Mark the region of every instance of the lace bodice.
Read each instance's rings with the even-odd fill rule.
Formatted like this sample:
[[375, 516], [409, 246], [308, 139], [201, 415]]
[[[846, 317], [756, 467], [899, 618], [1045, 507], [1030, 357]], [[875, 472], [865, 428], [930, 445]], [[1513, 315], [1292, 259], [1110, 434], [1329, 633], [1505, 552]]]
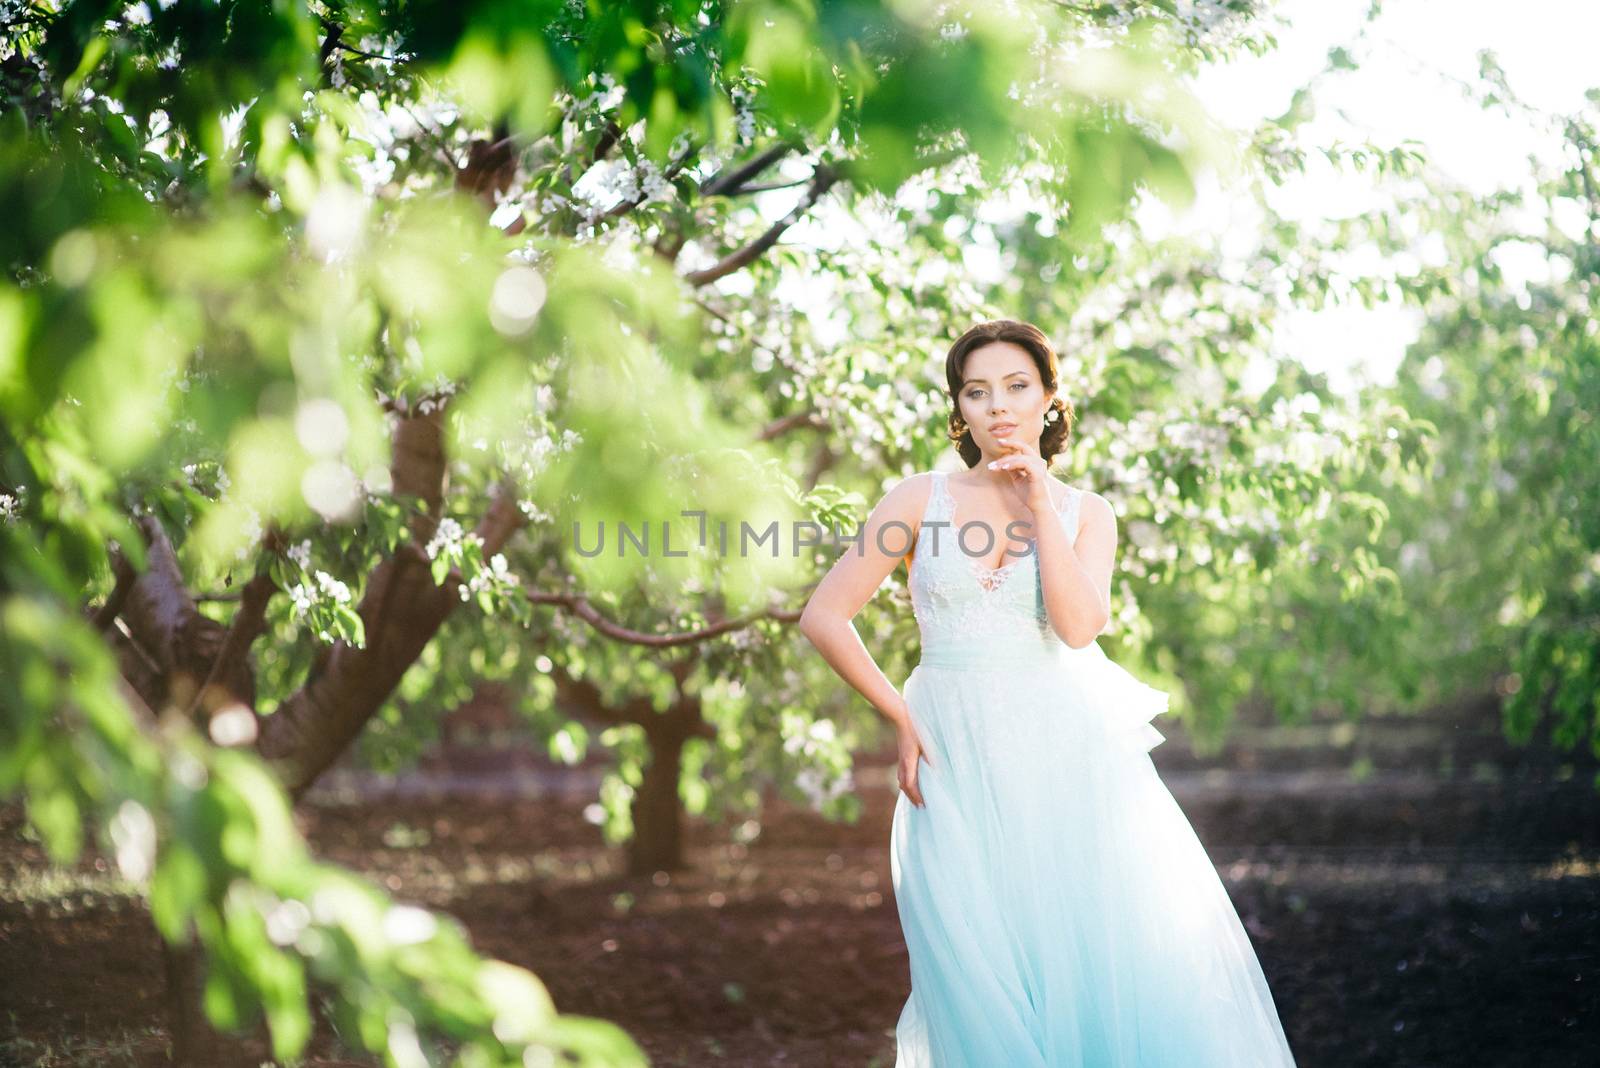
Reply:
[[[1021, 544], [1005, 530], [995, 531], [992, 540], [982, 524], [955, 516], [956, 502], [947, 487], [947, 472], [933, 472], [931, 489], [918, 534], [909, 577], [913, 609], [922, 640], [922, 663], [983, 664], [999, 659], [1069, 649], [1051, 627], [1046, 613], [1034, 539]], [[1070, 487], [1055, 513], [1067, 530], [1069, 543], [1075, 542], [1082, 491]], [[982, 564], [1002, 543], [1008, 548], [1006, 562], [992, 570]]]

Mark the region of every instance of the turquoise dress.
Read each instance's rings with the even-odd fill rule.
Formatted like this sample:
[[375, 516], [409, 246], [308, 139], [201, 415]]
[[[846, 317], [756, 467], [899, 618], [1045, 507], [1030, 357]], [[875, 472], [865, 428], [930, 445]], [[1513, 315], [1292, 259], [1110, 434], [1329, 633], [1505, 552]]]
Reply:
[[[897, 1023], [897, 1068], [1279, 1068], [1294, 1063], [1263, 972], [1225, 888], [1183, 812], [1155, 770], [1149, 751], [1164, 739], [1150, 721], [1167, 710], [1168, 694], [1139, 682], [1093, 643], [1079, 650], [1066, 645], [1049, 626], [1034, 552], [987, 571], [959, 547], [946, 474], [934, 471], [909, 578], [923, 655], [904, 685], [904, 697], [932, 763], [919, 762], [918, 781], [926, 806], [918, 808], [901, 792], [892, 817], [891, 881], [909, 955], [912, 989]], [[1056, 513], [1075, 541], [1082, 491], [1071, 488]], [[963, 542], [977, 549], [989, 539], [975, 527]]]

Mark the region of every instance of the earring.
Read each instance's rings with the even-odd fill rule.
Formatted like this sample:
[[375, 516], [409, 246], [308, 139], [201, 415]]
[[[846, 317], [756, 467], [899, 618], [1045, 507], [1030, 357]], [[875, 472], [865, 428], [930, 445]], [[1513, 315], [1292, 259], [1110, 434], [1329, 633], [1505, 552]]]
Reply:
[[1060, 418], [1060, 409], [1053, 405], [1045, 416], [1046, 423], [1054, 423]]

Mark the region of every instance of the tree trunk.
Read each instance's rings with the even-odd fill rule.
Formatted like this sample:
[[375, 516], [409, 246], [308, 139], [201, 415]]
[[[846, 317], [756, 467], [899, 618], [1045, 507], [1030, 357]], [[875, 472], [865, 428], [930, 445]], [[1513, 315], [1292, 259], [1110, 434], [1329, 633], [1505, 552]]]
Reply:
[[183, 1068], [209, 1068], [222, 1063], [224, 1042], [204, 1014], [202, 997], [204, 976], [202, 960], [195, 944], [173, 945], [158, 936], [162, 949], [165, 984], [164, 996], [166, 1020], [172, 1047], [172, 1063]]
[[688, 733], [679, 722], [668, 720], [646, 727], [652, 755], [631, 805], [634, 834], [628, 845], [629, 872], [633, 875], [645, 875], [662, 870], [668, 871], [681, 870], [687, 867], [683, 852], [684, 816], [679, 794], [682, 752]]

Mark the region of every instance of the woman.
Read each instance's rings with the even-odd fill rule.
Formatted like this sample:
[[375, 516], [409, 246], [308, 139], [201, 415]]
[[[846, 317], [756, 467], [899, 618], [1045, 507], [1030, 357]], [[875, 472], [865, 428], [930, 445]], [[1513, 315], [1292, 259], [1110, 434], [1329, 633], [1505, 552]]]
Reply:
[[[1047, 469], [1071, 432], [1072, 408], [1059, 396], [1057, 355], [1041, 331], [1029, 324], [1002, 320], [978, 324], [953, 344], [945, 366], [953, 405], [951, 429], [967, 471], [918, 473], [897, 483], [871, 512], [860, 546], [845, 553], [820, 584], [804, 610], [800, 628], [834, 669], [894, 723], [899, 739], [899, 787], [890, 840], [893, 888], [909, 954], [912, 989], [897, 1023], [898, 1068], [1237, 1068], [1294, 1065], [1271, 995], [1247, 934], [1192, 827], [1156, 772], [1148, 751], [1164, 739], [1149, 721], [1167, 709], [1167, 694], [1142, 684], [1104, 654], [1094, 640], [1108, 624], [1117, 521], [1103, 496], [1060, 483]], [[910, 546], [908, 571], [922, 654], [901, 695], [877, 667], [850, 622]]]

